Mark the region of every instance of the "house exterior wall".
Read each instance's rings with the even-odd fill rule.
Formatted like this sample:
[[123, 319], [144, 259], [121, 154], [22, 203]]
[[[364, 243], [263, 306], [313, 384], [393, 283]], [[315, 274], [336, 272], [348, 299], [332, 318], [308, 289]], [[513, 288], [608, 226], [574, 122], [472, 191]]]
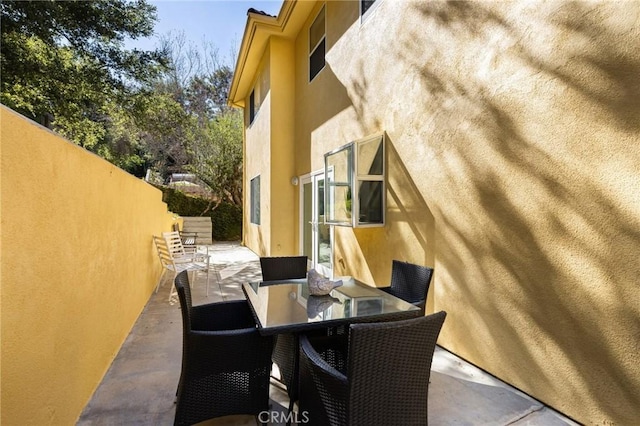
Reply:
[[0, 282], [1, 292], [1, 423], [8, 425], [75, 424], [153, 291], [162, 271], [151, 236], [171, 229], [174, 216], [168, 213], [160, 191], [107, 162], [0, 105], [1, 139], [0, 160], [1, 202]]
[[[295, 38], [295, 173], [301, 175], [323, 168], [323, 154], [354, 140], [385, 130], [387, 137], [387, 224], [381, 228], [354, 229], [336, 226], [334, 246], [335, 274], [348, 274], [376, 285], [387, 285], [393, 258], [435, 267], [426, 311], [448, 311], [439, 344], [584, 424], [633, 424], [640, 416], [640, 259], [640, 49], [640, 2], [593, 1], [435, 2], [378, 0], [375, 10], [361, 23], [357, 2], [326, 1], [327, 39], [326, 67], [312, 82], [308, 82], [308, 29], [323, 2], [318, 2]], [[272, 184], [266, 202], [282, 187]], [[284, 118], [273, 114], [272, 127]]]
[[[244, 218], [243, 243], [259, 255], [265, 255], [270, 252], [271, 238], [271, 228], [270, 221], [272, 206], [269, 200], [272, 176], [271, 175], [271, 93], [270, 89], [262, 92], [264, 97], [260, 102], [259, 110], [253, 122], [249, 124], [249, 108], [245, 108], [244, 150], [245, 154], [244, 159]], [[256, 176], [260, 176], [260, 224], [251, 223], [251, 192], [250, 183]], [[270, 76], [269, 61], [270, 56], [267, 51], [256, 71], [255, 81], [266, 81], [261, 77], [266, 74]]]
[[294, 87], [291, 83], [295, 76], [293, 42], [279, 37], [273, 37], [270, 42], [271, 56], [270, 66], [271, 72], [271, 111], [273, 119], [271, 123], [271, 183], [268, 201], [271, 205], [271, 243], [269, 255], [275, 256], [298, 254], [297, 240], [298, 230], [297, 222], [298, 210], [297, 198], [298, 188], [291, 183], [291, 179], [295, 174], [295, 155], [297, 147], [294, 131]]
[[[255, 77], [255, 85], [264, 96], [254, 121], [245, 128], [244, 146], [245, 154], [245, 168], [244, 227], [244, 244], [261, 256], [280, 256], [298, 253], [297, 242], [298, 188], [291, 183], [291, 178], [296, 176], [295, 165], [295, 154], [297, 147], [294, 131], [294, 87], [291, 83], [294, 77], [294, 56], [293, 41], [282, 38], [275, 37], [270, 40]], [[261, 183], [261, 221], [260, 225], [250, 223], [251, 204], [250, 189], [250, 180], [259, 174]], [[248, 124], [247, 112], [245, 110], [245, 119]], [[265, 91], [265, 81], [268, 85]]]

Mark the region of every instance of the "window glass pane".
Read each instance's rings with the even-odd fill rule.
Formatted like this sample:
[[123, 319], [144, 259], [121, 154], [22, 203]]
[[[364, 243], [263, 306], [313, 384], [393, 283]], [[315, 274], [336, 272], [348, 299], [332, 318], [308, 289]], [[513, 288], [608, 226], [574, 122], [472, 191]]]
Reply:
[[314, 260], [313, 251], [313, 235], [312, 237], [313, 229], [313, 191], [312, 193], [313, 186], [312, 182], [303, 183], [303, 255], [307, 255], [310, 260]]
[[310, 72], [309, 81], [313, 80], [314, 77], [324, 68], [325, 62], [325, 40], [323, 39], [316, 49], [312, 54], [310, 58]]
[[338, 184], [339, 185], [348, 185], [351, 180], [351, 159], [352, 145], [351, 145], [331, 154], [328, 154], [326, 158], [326, 167], [331, 171], [328, 181], [330, 185]]
[[318, 179], [318, 192], [317, 196], [318, 202], [318, 221], [322, 223], [325, 213], [324, 202], [325, 202], [324, 179], [320, 179], [319, 181]]
[[351, 224], [352, 202], [352, 158], [352, 144], [338, 151], [325, 156], [325, 178], [326, 186], [325, 221], [333, 223]]
[[331, 270], [331, 248], [330, 227], [325, 223], [324, 210], [324, 200], [325, 196], [324, 185], [324, 179], [318, 179], [317, 184], [317, 197], [318, 203], [317, 210], [318, 218], [317, 216], [318, 236], [317, 241], [318, 263]]
[[383, 223], [383, 191], [384, 187], [382, 181], [360, 181], [358, 196], [359, 200], [359, 216], [358, 221], [360, 224], [369, 223]]
[[385, 165], [384, 134], [379, 134], [349, 144], [330, 153], [325, 154], [325, 166], [326, 198], [325, 202], [326, 214], [326, 223], [334, 225], [361, 226], [379, 226], [384, 225], [385, 203]]
[[383, 138], [381, 136], [370, 140], [361, 142], [358, 143], [357, 163], [358, 167], [357, 173], [359, 176], [366, 175], [384, 175], [383, 167], [384, 163], [383, 158], [384, 154], [383, 149]]
[[249, 104], [249, 123], [250, 125], [253, 121], [255, 117], [255, 93], [253, 90], [250, 95]]
[[333, 208], [330, 215], [330, 219], [332, 222], [345, 223], [350, 224], [352, 216], [352, 205], [351, 188], [347, 185], [338, 186], [334, 186], [331, 194], [332, 198], [330, 204]]
[[311, 53], [325, 35], [325, 11], [324, 6], [319, 13], [315, 20], [311, 26], [309, 32], [309, 51]]
[[251, 223], [260, 224], [260, 175], [251, 180], [250, 189], [251, 192], [250, 197], [250, 209], [251, 207], [250, 217]]
[[361, 15], [364, 15], [369, 8], [374, 4], [376, 0], [361, 0]]

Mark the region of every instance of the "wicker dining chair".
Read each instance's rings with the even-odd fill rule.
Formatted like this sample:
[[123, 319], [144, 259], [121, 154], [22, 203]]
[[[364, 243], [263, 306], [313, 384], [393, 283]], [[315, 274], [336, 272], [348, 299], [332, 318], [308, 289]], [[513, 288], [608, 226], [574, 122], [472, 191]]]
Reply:
[[281, 256], [279, 257], [260, 257], [260, 261], [263, 281], [285, 280], [290, 279], [306, 278], [308, 267], [308, 256]]
[[[287, 389], [287, 394], [290, 402], [289, 407], [289, 412], [291, 412], [293, 405], [298, 398], [298, 335], [295, 333], [284, 333], [276, 336], [272, 359], [273, 363], [277, 365], [280, 372], [280, 377], [279, 381], [285, 385]], [[305, 278], [307, 274], [308, 256], [281, 256], [279, 257], [261, 257], [260, 259], [263, 281], [263, 285], [269, 285], [269, 281]]]
[[433, 273], [432, 268], [401, 261], [393, 260], [392, 267], [391, 282], [389, 287], [381, 287], [379, 289], [415, 305], [421, 308], [424, 314], [426, 299]]
[[306, 416], [308, 425], [336, 426], [355, 425], [428, 425], [427, 401], [431, 365], [438, 336], [446, 316], [444, 311], [417, 318], [392, 322], [351, 324], [348, 340], [325, 337], [300, 335], [300, 384], [299, 413]]
[[269, 410], [269, 391], [273, 338], [259, 335], [254, 318], [246, 300], [229, 301], [193, 306], [188, 276], [186, 272], [182, 272], [175, 278], [175, 286], [179, 295], [183, 326], [183, 345], [182, 368], [177, 391], [174, 425], [190, 425], [213, 418], [236, 414], [250, 414], [258, 416], [260, 412]]

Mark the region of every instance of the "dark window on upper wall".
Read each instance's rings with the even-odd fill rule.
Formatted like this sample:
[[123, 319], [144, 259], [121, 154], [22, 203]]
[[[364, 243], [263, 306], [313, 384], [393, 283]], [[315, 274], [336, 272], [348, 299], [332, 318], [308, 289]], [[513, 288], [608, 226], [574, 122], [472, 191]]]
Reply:
[[256, 114], [255, 95], [255, 91], [252, 91], [250, 95], [249, 104], [249, 124], [251, 124], [252, 123], [254, 119]]
[[324, 68], [325, 64], [326, 39], [325, 18], [325, 7], [323, 6], [311, 26], [309, 30], [309, 81], [312, 81], [317, 74]]
[[323, 39], [316, 49], [311, 55], [310, 60], [310, 74], [309, 81], [312, 81], [315, 76], [324, 68], [325, 62], [325, 40]]

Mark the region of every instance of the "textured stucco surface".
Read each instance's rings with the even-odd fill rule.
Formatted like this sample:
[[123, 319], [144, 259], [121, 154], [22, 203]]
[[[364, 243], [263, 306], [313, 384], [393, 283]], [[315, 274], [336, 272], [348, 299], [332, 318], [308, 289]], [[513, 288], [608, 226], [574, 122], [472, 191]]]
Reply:
[[1, 134], [1, 209], [2, 231], [1, 250], [2, 402], [1, 422], [7, 425], [74, 424], [103, 376], [154, 289], [161, 271], [151, 236], [170, 229], [173, 218], [168, 212], [160, 191], [68, 141], [0, 106]]
[[[295, 82], [288, 88], [295, 93], [295, 174], [300, 175], [322, 169], [323, 154], [346, 143], [384, 130], [387, 135], [387, 224], [383, 229], [336, 228], [334, 260], [337, 274], [350, 274], [379, 286], [388, 283], [392, 258], [436, 267], [427, 310], [445, 310], [449, 313], [439, 342], [452, 351], [577, 420], [587, 424], [634, 424], [640, 416], [640, 258], [640, 2], [593, 1], [437, 2], [383, 0], [363, 23], [359, 19], [357, 2], [327, 2], [327, 65], [312, 83], [308, 83], [308, 28], [321, 4], [316, 5], [295, 40]], [[270, 126], [277, 126], [281, 117], [273, 116]]]
[[[269, 253], [271, 234], [269, 223], [272, 207], [268, 201], [271, 187], [271, 169], [270, 165], [271, 149], [270, 121], [271, 117], [271, 92], [267, 91], [265, 98], [260, 100], [258, 112], [253, 121], [249, 124], [248, 108], [245, 109], [245, 134], [243, 142], [244, 154], [244, 203], [243, 242], [257, 253], [263, 255]], [[251, 180], [260, 176], [260, 224], [251, 223]], [[262, 61], [255, 71], [256, 75], [256, 80], [264, 74], [269, 72], [268, 63], [270, 56], [267, 51]]]

